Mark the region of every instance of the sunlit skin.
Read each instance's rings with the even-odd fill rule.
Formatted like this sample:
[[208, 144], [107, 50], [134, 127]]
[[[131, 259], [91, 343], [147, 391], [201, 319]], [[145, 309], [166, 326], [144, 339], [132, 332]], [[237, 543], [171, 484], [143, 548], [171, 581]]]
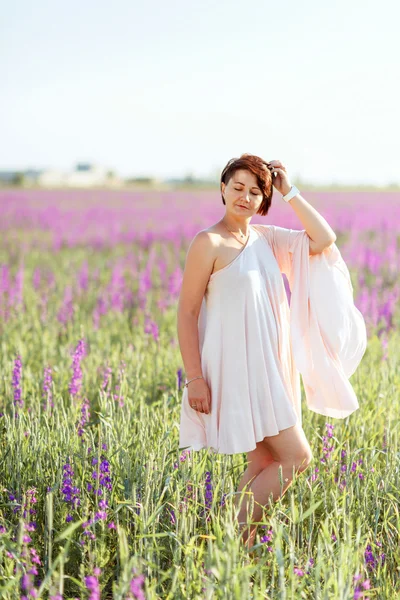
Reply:
[[[221, 189], [226, 205], [225, 216], [218, 222], [223, 222], [229, 230], [233, 231], [239, 237], [243, 236], [243, 241], [247, 239], [251, 219], [257, 212], [263, 200], [263, 194], [258, 184], [256, 176], [248, 170], [241, 169], [236, 171], [227, 184], [221, 182]], [[244, 208], [238, 205], [244, 205]]]
[[[244, 243], [247, 239], [251, 217], [256, 214], [262, 201], [262, 193], [258, 185], [256, 176], [249, 171], [242, 169], [235, 172], [228, 184], [221, 183], [221, 191], [224, 196], [226, 204], [226, 211], [224, 216], [220, 221]], [[309, 244], [310, 254], [320, 253], [336, 241], [336, 234], [324, 218], [308, 201], [298, 193], [290, 200], [290, 204], [310, 238]], [[290, 177], [284, 164], [278, 160], [273, 160], [265, 164], [272, 174], [274, 187], [283, 197], [289, 192], [292, 186]], [[241, 203], [247, 208], [240, 208]]]
[[[256, 449], [247, 454], [249, 465], [240, 480], [234, 504], [240, 529], [240, 536], [247, 550], [251, 550], [254, 544], [258, 525], [247, 527], [246, 523], [248, 508], [245, 501], [241, 502], [240, 493], [245, 486], [252, 485], [246, 489], [253, 497], [255, 505], [252, 517], [255, 522], [261, 519], [263, 511], [263, 507], [267, 506], [269, 496], [272, 492], [274, 500], [284, 494], [293, 481], [294, 477], [292, 473], [293, 461], [283, 461], [268, 443], [266, 439], [256, 444]], [[226, 205], [225, 215], [221, 220], [225, 225], [243, 244], [247, 241], [251, 219], [257, 213], [263, 200], [263, 195], [255, 175], [249, 171], [242, 169], [235, 172], [227, 184], [221, 182], [221, 189]], [[305, 470], [311, 461], [311, 452], [302, 454], [302, 450], [310, 447], [299, 424], [282, 431], [274, 439], [274, 448], [278, 448], [279, 444], [283, 445], [282, 455], [295, 456], [299, 453], [299, 462], [303, 463], [299, 470]], [[286, 183], [280, 175], [277, 184], [281, 190]], [[278, 473], [281, 467], [284, 484], [281, 489]], [[285, 193], [290, 189], [289, 183], [284, 189]], [[294, 470], [299, 471], [297, 463]]]

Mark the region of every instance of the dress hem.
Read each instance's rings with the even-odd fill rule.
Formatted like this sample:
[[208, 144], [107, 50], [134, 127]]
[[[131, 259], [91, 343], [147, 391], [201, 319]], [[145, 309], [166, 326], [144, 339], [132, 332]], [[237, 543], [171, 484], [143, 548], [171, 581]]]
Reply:
[[[252, 448], [243, 450], [239, 450], [232, 452], [221, 451], [216, 449], [212, 446], [208, 446], [202, 442], [199, 442], [200, 446], [196, 443], [189, 445], [179, 445], [179, 449], [181, 450], [199, 451], [205, 449], [210, 449], [213, 453], [227, 455], [232, 455], [246, 453], [250, 452], [256, 449], [256, 445]], [[292, 427], [293, 427], [300, 422], [297, 416], [296, 420], [293, 424], [278, 430], [278, 433], [270, 435], [263, 435], [260, 439], [256, 439], [255, 442], [256, 444], [262, 441], [267, 437], [273, 437], [280, 434], [280, 432]]]

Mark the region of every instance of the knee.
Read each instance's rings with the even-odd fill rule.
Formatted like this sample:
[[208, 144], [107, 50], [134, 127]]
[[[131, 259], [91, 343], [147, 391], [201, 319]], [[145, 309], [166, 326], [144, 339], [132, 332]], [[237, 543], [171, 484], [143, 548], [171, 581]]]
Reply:
[[297, 472], [301, 472], [307, 469], [307, 468], [311, 463], [313, 459], [313, 455], [312, 455], [311, 451], [305, 451], [293, 457], [289, 460], [286, 460], [285, 462], [287, 466], [293, 469]]
[[301, 455], [296, 462], [296, 469], [301, 472], [307, 469], [308, 466], [312, 463], [313, 459], [313, 455], [311, 451], [312, 450], [309, 450]]

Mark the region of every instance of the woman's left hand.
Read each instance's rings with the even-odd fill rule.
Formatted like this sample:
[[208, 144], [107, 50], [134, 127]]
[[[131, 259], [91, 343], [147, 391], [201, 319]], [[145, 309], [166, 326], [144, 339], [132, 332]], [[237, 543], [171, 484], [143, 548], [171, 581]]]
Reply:
[[[287, 173], [286, 168], [281, 161], [277, 160], [273, 160], [266, 163], [271, 172], [272, 176], [273, 185], [282, 195], [286, 195], [290, 190], [292, 186], [289, 177]], [[276, 176], [272, 175], [276, 172]]]

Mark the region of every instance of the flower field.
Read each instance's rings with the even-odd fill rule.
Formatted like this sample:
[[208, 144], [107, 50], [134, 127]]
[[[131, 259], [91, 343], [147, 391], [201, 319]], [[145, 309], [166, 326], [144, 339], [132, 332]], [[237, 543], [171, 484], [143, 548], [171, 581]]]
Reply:
[[[282, 498], [267, 509], [257, 537], [257, 558], [249, 558], [240, 544], [233, 509], [233, 494], [245, 466], [245, 455], [226, 456], [178, 450], [180, 406], [185, 376], [177, 338], [176, 312], [187, 246], [195, 233], [221, 219], [225, 210], [218, 191], [0, 190], [0, 320], [1, 342], [0, 433], [0, 598], [101, 599], [245, 599], [249, 598], [394, 599], [400, 592], [400, 470], [399, 466], [400, 360], [400, 192], [301, 192], [304, 197], [324, 216], [337, 235], [337, 245], [351, 273], [355, 303], [367, 321], [368, 349], [351, 381], [361, 407], [346, 420], [327, 419], [303, 407], [303, 427], [313, 451], [314, 461], [293, 483]], [[294, 229], [304, 229], [293, 210], [275, 194], [268, 217], [254, 217], [253, 223], [270, 223]]]

